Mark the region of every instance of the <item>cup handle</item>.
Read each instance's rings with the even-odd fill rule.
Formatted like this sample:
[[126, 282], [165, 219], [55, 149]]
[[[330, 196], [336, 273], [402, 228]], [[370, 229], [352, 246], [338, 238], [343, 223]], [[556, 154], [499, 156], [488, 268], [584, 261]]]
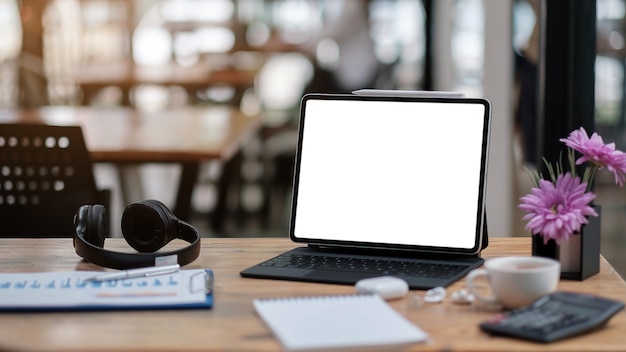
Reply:
[[485, 303], [497, 305], [498, 304], [497, 300], [493, 294], [492, 290], [492, 297], [487, 297], [483, 295], [476, 291], [474, 284], [475, 279], [479, 277], [483, 277], [487, 278], [487, 274], [488, 274], [486, 269], [475, 269], [469, 273], [466, 279], [466, 285], [471, 293], [480, 300]]

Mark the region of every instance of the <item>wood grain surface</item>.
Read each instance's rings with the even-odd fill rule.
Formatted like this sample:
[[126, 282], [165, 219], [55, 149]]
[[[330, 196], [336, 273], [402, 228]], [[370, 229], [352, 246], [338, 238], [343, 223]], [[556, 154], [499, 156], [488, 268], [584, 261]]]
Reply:
[[[215, 274], [215, 304], [212, 310], [130, 311], [9, 314], [0, 312], [0, 351], [261, 351], [280, 351], [280, 345], [255, 313], [251, 300], [261, 298], [345, 294], [354, 293], [354, 287], [347, 285], [335, 285], [241, 278], [239, 271], [296, 246], [286, 238], [231, 238], [225, 239], [203, 238], [201, 257], [186, 268], [211, 268]], [[439, 304], [422, 303], [421, 298], [425, 291], [411, 291], [404, 298], [389, 302], [391, 306], [429, 334], [429, 341], [413, 345], [410, 350], [429, 351], [626, 351], [626, 311], [619, 312], [603, 330], [583, 336], [550, 344], [540, 344], [499, 337], [493, 337], [480, 331], [477, 324], [497, 312], [478, 305], [456, 305], [449, 298]], [[77, 270], [105, 270], [81, 260], [74, 252], [71, 239], [0, 239], [0, 272], [23, 272]], [[560, 281], [558, 289], [563, 290], [593, 293], [626, 302], [626, 283], [605, 260], [601, 258], [601, 272], [585, 281]], [[487, 259], [501, 256], [530, 255], [531, 238], [494, 238], [482, 255]], [[132, 252], [122, 238], [107, 239], [105, 248]], [[461, 280], [447, 289], [448, 295], [466, 286]], [[169, 249], [186, 244], [182, 242], [168, 245]]]

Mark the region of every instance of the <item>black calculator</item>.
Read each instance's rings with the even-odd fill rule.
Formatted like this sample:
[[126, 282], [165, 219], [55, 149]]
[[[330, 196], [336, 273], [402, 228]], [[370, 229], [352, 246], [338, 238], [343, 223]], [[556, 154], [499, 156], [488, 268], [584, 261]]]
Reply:
[[480, 328], [486, 332], [546, 343], [582, 334], [603, 326], [607, 322], [618, 312], [624, 308], [625, 303], [588, 294], [558, 291], [540, 298], [530, 305], [496, 315], [481, 323]]

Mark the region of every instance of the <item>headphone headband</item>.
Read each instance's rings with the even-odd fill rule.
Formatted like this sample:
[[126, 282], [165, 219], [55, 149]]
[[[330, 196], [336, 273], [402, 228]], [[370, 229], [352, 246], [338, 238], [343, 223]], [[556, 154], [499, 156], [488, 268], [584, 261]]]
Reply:
[[[142, 231], [141, 236], [146, 236], [145, 231], [153, 231], [153, 227], [159, 228], [156, 232], [165, 239], [158, 238], [159, 246], [148, 245], [148, 250], [143, 250], [139, 253], [128, 253], [111, 251], [103, 248], [104, 239], [107, 235], [106, 230], [106, 219], [104, 206], [98, 205], [86, 205], [81, 207], [75, 217], [74, 221], [76, 230], [74, 234], [73, 243], [76, 253], [87, 261], [105, 267], [119, 269], [126, 269], [150, 266], [156, 265], [157, 259], [175, 255], [179, 265], [183, 266], [192, 262], [200, 255], [200, 234], [193, 226], [176, 218], [163, 204], [157, 201], [150, 200], [130, 205], [134, 207], [142, 206], [164, 210], [167, 215], [160, 218], [164, 224], [159, 223], [150, 225]], [[190, 244], [186, 247], [171, 251], [155, 252], [173, 239], [182, 239]], [[131, 246], [137, 231], [123, 231], [124, 236]], [[129, 217], [136, 217], [136, 213], [124, 212], [122, 222], [133, 222], [137, 219], [129, 219]], [[146, 220], [136, 222], [143, 225]], [[99, 232], [97, 234], [89, 233], [93, 231]], [[161, 226], [166, 230], [160, 230]], [[159, 233], [166, 231], [170, 233]]]

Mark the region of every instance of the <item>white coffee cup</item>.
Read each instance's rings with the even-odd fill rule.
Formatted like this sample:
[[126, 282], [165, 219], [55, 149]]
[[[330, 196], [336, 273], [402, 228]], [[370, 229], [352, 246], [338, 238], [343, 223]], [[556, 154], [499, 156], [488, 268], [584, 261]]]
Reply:
[[[552, 259], [534, 256], [514, 256], [510, 257], [502, 257], [490, 259], [486, 261], [483, 268], [476, 269], [469, 273], [466, 279], [466, 284], [469, 290], [479, 300], [489, 304], [500, 305], [508, 309], [513, 309], [526, 306], [543, 296], [556, 290], [560, 276], [560, 263]], [[492, 297], [487, 297], [476, 289], [475, 280], [481, 277], [485, 277], [491, 288]]]

